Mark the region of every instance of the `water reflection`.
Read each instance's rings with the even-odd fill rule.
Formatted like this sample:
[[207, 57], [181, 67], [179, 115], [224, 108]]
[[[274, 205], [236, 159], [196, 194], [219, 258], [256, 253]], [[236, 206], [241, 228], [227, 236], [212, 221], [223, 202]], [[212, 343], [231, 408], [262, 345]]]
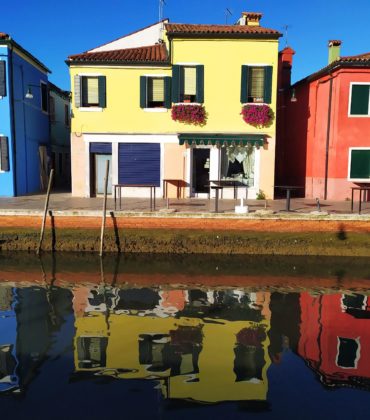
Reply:
[[[61, 376], [53, 374], [53, 367], [63, 359], [63, 375], [67, 375], [66, 387], [95, 381], [109, 388], [114, 383], [133, 383], [144, 390], [148, 381], [159, 394], [161, 402], [172, 403], [171, 408], [180, 409], [185, 402], [212, 404], [230, 402], [238, 403], [239, 409], [275, 410], [274, 385], [280, 374], [275, 367], [288, 365], [292, 356], [305, 362], [296, 372], [297, 376], [306, 376], [308, 367], [323, 389], [347, 388], [370, 391], [370, 302], [368, 289], [356, 287], [357, 290], [329, 288], [324, 291], [306, 287], [306, 291], [290, 289], [279, 290], [275, 287], [225, 286], [204, 285], [192, 286], [163, 284], [159, 286], [136, 285], [118, 280], [116, 267], [111, 274], [104, 272], [103, 266], [97, 282], [75, 282], [75, 274], [60, 272], [55, 267], [48, 275], [42, 267], [38, 283], [25, 280], [25, 270], [21, 272], [22, 279], [17, 282], [15, 272], [7, 271], [0, 283], [0, 394], [5, 397], [26, 396], [34, 388], [39, 390], [62, 381]], [[173, 284], [179, 277], [173, 273]]]

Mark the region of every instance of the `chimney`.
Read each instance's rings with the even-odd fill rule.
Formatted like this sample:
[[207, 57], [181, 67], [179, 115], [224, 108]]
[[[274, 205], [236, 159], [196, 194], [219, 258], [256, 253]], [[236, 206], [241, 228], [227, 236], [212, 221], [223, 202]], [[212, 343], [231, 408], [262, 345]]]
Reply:
[[341, 48], [342, 41], [338, 40], [329, 40], [328, 45], [328, 64], [330, 64], [340, 58], [340, 46]]
[[293, 61], [293, 56], [295, 52], [292, 48], [288, 47], [279, 52], [278, 69], [278, 85], [279, 89], [285, 89], [291, 87], [291, 73]]
[[260, 21], [262, 17], [262, 13], [250, 12], [242, 12], [242, 16], [240, 20], [239, 19], [239, 24], [245, 26], [260, 26]]

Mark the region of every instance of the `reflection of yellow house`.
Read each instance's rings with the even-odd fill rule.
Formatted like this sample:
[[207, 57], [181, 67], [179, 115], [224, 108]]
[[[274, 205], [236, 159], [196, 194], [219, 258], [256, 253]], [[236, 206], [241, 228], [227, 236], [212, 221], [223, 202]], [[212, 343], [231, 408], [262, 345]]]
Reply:
[[[88, 316], [76, 318], [75, 355], [76, 372], [88, 371], [99, 375], [108, 375], [124, 379], [157, 379], [161, 382], [164, 398], [191, 399], [204, 402], [251, 400], [266, 400], [268, 386], [266, 373], [269, 365], [267, 350], [269, 343], [267, 332], [269, 325], [268, 294], [259, 293], [259, 300], [263, 303], [261, 310], [263, 316], [260, 322], [203, 318], [141, 316], [133, 310], [130, 314], [104, 313], [90, 312]], [[242, 331], [258, 331], [264, 332], [259, 351], [261, 356], [258, 363], [254, 358], [255, 347], [249, 346], [239, 360], [245, 360], [247, 373], [237, 373], [237, 335]], [[256, 377], [251, 376], [258, 371]]]

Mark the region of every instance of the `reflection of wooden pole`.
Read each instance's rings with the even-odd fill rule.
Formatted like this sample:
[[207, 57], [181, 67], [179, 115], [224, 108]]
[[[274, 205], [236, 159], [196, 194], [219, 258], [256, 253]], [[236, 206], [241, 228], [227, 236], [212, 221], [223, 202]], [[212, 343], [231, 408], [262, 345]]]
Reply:
[[100, 247], [100, 251], [99, 255], [102, 256], [103, 254], [104, 239], [104, 235], [106, 219], [106, 214], [107, 194], [108, 181], [109, 169], [109, 160], [107, 160], [106, 163], [106, 169], [104, 189], [104, 194], [103, 213], [102, 217], [101, 236]]
[[47, 213], [49, 202], [50, 195], [52, 182], [53, 180], [54, 173], [54, 169], [51, 169], [49, 177], [48, 187], [47, 190], [45, 204], [43, 217], [39, 243], [37, 251], [37, 255], [41, 254], [40, 253], [44, 235], [45, 226]]

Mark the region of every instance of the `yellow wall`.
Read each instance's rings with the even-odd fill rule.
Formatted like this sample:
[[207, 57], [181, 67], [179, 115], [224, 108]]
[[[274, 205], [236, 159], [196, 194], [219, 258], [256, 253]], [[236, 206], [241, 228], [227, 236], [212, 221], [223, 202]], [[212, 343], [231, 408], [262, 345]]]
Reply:
[[[107, 107], [101, 112], [82, 112], [73, 107], [72, 131], [78, 133], [82, 132], [95, 133], [149, 133], [206, 132], [246, 132], [250, 133], [261, 132], [275, 134], [275, 124], [267, 129], [257, 129], [246, 124], [242, 119], [240, 113], [241, 109], [240, 98], [241, 70], [242, 64], [266, 64], [274, 66], [273, 77], [273, 86], [272, 107], [275, 112], [277, 71], [277, 57], [278, 45], [277, 41], [235, 40], [175, 40], [173, 48], [174, 54], [172, 63], [196, 63], [205, 65], [205, 82], [204, 86], [205, 100], [204, 104], [208, 114], [207, 124], [203, 127], [188, 125], [172, 121], [170, 110], [164, 113], [146, 112], [140, 108], [140, 76], [162, 74], [172, 76], [171, 68], [156, 68], [80, 67], [71, 66], [70, 70], [72, 81], [75, 74], [101, 74], [106, 76], [107, 90]], [[72, 82], [72, 95], [74, 95]]]

